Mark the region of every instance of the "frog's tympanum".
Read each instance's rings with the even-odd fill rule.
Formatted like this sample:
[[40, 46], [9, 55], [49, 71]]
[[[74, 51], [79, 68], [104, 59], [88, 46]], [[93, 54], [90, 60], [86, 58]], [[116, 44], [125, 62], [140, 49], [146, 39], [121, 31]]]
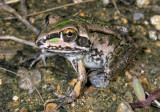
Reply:
[[90, 71], [88, 75], [90, 81], [94, 86], [99, 87], [106, 87], [110, 79], [116, 75], [120, 75], [135, 56], [137, 52], [137, 46], [133, 41], [132, 37], [128, 36], [128, 30], [126, 27], [115, 25], [110, 25], [112, 24], [91, 20], [78, 18], [74, 19], [70, 19], [66, 18], [62, 19], [56, 16], [57, 17], [50, 16], [47, 20], [45, 29], [38, 35], [35, 42], [38, 47], [42, 49], [42, 54], [30, 65], [33, 65], [36, 61], [41, 59], [45, 62], [45, 58], [49, 56], [59, 55], [64, 57], [69, 60], [75, 70], [79, 76], [79, 77], [72, 91], [69, 92], [64, 99], [63, 103], [69, 103], [75, 100], [79, 95], [80, 90], [85, 83], [87, 78], [84, 74], [84, 68]]

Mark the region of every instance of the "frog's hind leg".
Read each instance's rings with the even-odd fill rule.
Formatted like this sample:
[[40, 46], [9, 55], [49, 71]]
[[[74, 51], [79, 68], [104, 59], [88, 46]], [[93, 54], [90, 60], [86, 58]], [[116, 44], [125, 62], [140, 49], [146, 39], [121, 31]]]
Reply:
[[82, 61], [79, 61], [78, 64], [78, 74], [79, 76], [76, 82], [72, 88], [68, 90], [67, 89], [67, 93], [66, 96], [57, 96], [60, 98], [56, 99], [51, 99], [46, 101], [45, 104], [46, 105], [47, 103], [54, 102], [59, 102], [59, 104], [54, 110], [54, 111], [58, 110], [61, 106], [67, 105], [66, 104], [74, 102], [76, 99], [77, 98], [79, 97], [80, 93], [80, 92], [82, 88], [85, 84], [87, 80], [85, 79], [87, 79], [86, 74], [85, 68], [84, 67]]

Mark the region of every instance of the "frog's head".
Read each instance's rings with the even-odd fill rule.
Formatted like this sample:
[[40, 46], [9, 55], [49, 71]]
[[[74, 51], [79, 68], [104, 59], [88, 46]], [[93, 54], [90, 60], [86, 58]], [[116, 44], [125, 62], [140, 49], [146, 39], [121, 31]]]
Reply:
[[88, 51], [90, 46], [90, 43], [86, 29], [83, 28], [76, 24], [78, 23], [72, 20], [64, 20], [59, 22], [49, 23], [49, 24], [43, 32], [37, 37], [36, 41], [36, 45], [41, 48], [47, 49], [48, 51], [55, 52], [66, 53], [77, 52]]

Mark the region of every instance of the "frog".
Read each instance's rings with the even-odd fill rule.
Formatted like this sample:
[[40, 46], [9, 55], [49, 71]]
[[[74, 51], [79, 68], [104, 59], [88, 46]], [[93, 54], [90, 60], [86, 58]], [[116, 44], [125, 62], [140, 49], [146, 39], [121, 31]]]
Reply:
[[[44, 29], [41, 32], [36, 38], [35, 43], [41, 50], [41, 54], [31, 63], [31, 67], [38, 61], [42, 59], [46, 66], [45, 58], [57, 55], [61, 56], [65, 58], [70, 62], [78, 76], [78, 78], [74, 85], [74, 87], [69, 91], [65, 97], [58, 99], [61, 103], [56, 109], [65, 104], [73, 102], [77, 98], [79, 97], [81, 90], [86, 83], [88, 78], [93, 86], [97, 87], [101, 87], [105, 88], [109, 83], [110, 80], [115, 76], [123, 74], [125, 70], [135, 57], [138, 52], [138, 47], [133, 38], [129, 34], [128, 28], [120, 25], [117, 25], [106, 22], [96, 21], [92, 19], [76, 18], [63, 17], [52, 15], [46, 17]], [[45, 102], [48, 103], [56, 100], [49, 100]]]

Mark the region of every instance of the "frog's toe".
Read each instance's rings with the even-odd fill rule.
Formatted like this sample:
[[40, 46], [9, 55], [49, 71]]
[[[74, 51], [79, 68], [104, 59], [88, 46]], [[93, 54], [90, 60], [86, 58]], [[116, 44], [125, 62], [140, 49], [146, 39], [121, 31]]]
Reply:
[[98, 72], [93, 72], [89, 75], [89, 79], [92, 85], [96, 87], [101, 87], [105, 88], [109, 83], [109, 80], [107, 78], [105, 73], [95, 74]]
[[39, 60], [43, 60], [44, 66], [46, 66], [46, 60], [45, 62], [46, 56], [44, 54], [40, 54], [39, 56], [34, 59], [30, 65], [31, 68], [36, 62], [38, 62]]

